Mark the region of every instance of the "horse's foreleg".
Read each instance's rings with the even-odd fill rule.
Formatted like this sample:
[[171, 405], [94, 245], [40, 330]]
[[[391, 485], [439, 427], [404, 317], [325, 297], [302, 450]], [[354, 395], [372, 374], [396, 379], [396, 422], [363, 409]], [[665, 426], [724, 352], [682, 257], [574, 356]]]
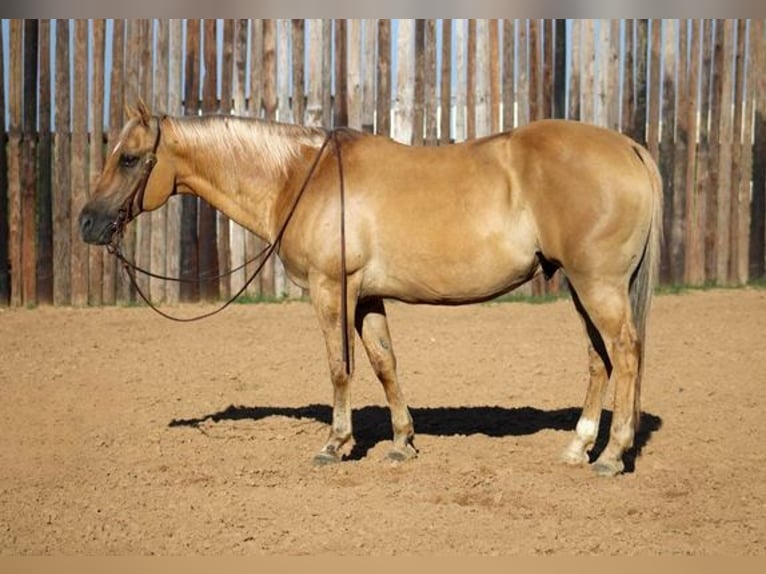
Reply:
[[[311, 297], [325, 341], [331, 379], [334, 391], [332, 421], [329, 437], [323, 447], [314, 459], [315, 464], [327, 464], [341, 461], [341, 449], [352, 437], [351, 407], [349, 389], [353, 371], [353, 319], [355, 310], [356, 292], [349, 289], [348, 316], [344, 326], [340, 302], [341, 290], [339, 284], [324, 278], [317, 278], [311, 282]], [[348, 336], [349, 366], [345, 364], [343, 349], [343, 329], [346, 329]]]
[[389, 455], [392, 460], [406, 460], [412, 458], [417, 454], [413, 445], [414, 431], [413, 422], [397, 379], [396, 370], [396, 361], [389, 332], [384, 304], [381, 299], [369, 299], [359, 303], [356, 314], [356, 328], [361, 338], [372, 367], [383, 387], [389, 405], [393, 430], [393, 448]]

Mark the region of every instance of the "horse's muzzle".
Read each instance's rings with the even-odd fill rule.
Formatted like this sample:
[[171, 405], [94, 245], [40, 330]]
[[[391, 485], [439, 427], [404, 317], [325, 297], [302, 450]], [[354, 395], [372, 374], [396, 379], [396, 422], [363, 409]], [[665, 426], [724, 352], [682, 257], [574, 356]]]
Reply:
[[100, 245], [106, 245], [110, 243], [117, 227], [114, 224], [115, 218], [96, 209], [91, 205], [86, 205], [81, 212], [78, 220], [81, 237], [85, 243]]

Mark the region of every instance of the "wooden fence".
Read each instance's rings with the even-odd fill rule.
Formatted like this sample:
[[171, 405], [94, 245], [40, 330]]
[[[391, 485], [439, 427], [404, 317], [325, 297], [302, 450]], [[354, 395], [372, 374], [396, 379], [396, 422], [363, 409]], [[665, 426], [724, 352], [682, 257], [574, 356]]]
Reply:
[[[661, 283], [736, 284], [764, 278], [764, 178], [766, 174], [766, 43], [763, 20], [200, 20], [9, 20], [0, 31], [0, 117], [5, 118], [0, 159], [0, 304], [101, 305], [135, 300], [135, 293], [103, 248], [88, 247], [80, 241], [75, 220], [123, 123], [124, 104], [141, 98], [169, 114], [229, 113], [323, 126], [347, 125], [420, 145], [441, 145], [512, 128], [542, 117], [571, 117], [621, 130], [647, 145], [663, 173], [665, 212]], [[260, 249], [260, 241], [200, 200], [174, 197], [165, 208], [139, 218], [127, 234], [128, 253], [142, 266], [174, 276], [196, 278], [238, 265]], [[154, 301], [169, 303], [225, 297], [244, 283], [246, 269], [216, 283], [181, 284], [141, 279]], [[250, 288], [249, 295], [265, 297], [300, 295], [276, 260]], [[530, 287], [535, 292], [558, 289], [555, 281]]]

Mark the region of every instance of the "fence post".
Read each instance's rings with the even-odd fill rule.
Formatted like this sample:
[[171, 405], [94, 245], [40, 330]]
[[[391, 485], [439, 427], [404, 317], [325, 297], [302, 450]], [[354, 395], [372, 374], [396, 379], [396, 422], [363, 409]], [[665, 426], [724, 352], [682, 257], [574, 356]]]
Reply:
[[755, 95], [756, 99], [755, 112], [752, 176], [753, 185], [751, 211], [749, 260], [750, 278], [761, 280], [766, 276], [765, 264], [766, 230], [766, 50], [766, 38], [764, 34], [764, 20], [760, 19], [754, 21], [751, 36], [751, 50], [755, 81]]
[[37, 303], [48, 304], [53, 303], [53, 261], [52, 244], [53, 240], [52, 223], [52, 171], [51, 94], [51, 32], [50, 19], [41, 19], [39, 26], [39, 133], [37, 217], [38, 222], [37, 245]]
[[[11, 281], [9, 265], [9, 232], [8, 225], [9, 221], [8, 200], [8, 167], [7, 148], [8, 140], [6, 131], [4, 126], [0, 133], [0, 144], [1, 148], [0, 155], [0, 305], [5, 306], [10, 302]], [[4, 40], [2, 28], [0, 26], [0, 117], [6, 118], [6, 108], [5, 91], [6, 87], [5, 76], [5, 59]]]

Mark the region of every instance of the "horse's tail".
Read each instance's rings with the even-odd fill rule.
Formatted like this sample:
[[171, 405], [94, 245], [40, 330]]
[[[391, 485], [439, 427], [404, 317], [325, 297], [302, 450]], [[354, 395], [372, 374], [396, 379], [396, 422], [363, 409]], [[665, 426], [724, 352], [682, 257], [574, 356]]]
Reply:
[[639, 362], [635, 393], [634, 410], [635, 429], [639, 426], [641, 411], [640, 391], [644, 365], [644, 357], [646, 345], [646, 321], [650, 306], [654, 287], [658, 276], [662, 236], [663, 204], [662, 178], [655, 162], [647, 150], [640, 146], [636, 145], [635, 150], [647, 170], [650, 182], [652, 207], [650, 212], [649, 231], [640, 263], [633, 276], [630, 287], [630, 298], [632, 315], [639, 343]]

